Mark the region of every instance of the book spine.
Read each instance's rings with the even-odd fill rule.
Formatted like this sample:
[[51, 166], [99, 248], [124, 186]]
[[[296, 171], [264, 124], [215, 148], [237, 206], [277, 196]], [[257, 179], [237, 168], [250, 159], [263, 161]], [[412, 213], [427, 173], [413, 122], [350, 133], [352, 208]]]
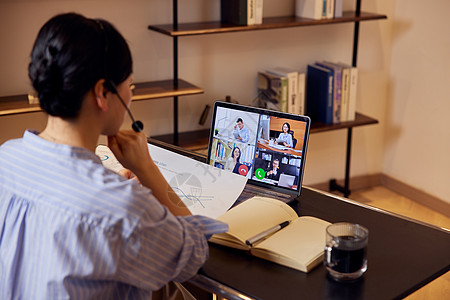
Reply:
[[255, 0], [255, 24], [262, 24], [263, 22], [263, 0]]
[[334, 7], [334, 18], [341, 18], [343, 15], [343, 0], [335, 0]]
[[322, 67], [326, 68], [333, 72], [334, 79], [333, 94], [333, 123], [335, 124], [340, 123], [341, 106], [342, 82], [342, 67], [330, 62], [318, 62], [317, 64]]
[[333, 72], [328, 69], [315, 65], [307, 65], [306, 84], [306, 114], [315, 122], [321, 122], [327, 124], [333, 124], [333, 78], [334, 80]]
[[339, 123], [341, 122], [340, 117], [341, 111], [342, 91], [342, 70], [340, 67], [339, 69], [335, 69], [334, 79], [334, 83], [333, 100], [334, 101], [333, 106], [334, 109], [333, 114], [333, 123]]
[[306, 114], [305, 113], [305, 86], [306, 74], [304, 73], [299, 73], [298, 76], [298, 93], [297, 100], [296, 113], [302, 115]]
[[281, 94], [280, 111], [284, 112], [288, 112], [288, 81], [287, 77], [281, 77]]
[[218, 155], [219, 143], [216, 143], [215, 151], [214, 158], [216, 161], [218, 157]]
[[329, 73], [328, 80], [327, 99], [327, 105], [325, 109], [324, 115], [324, 119], [326, 124], [333, 124], [333, 114], [334, 116], [333, 100], [334, 76], [332, 73]]
[[295, 114], [296, 112], [297, 101], [298, 81], [298, 73], [296, 72], [290, 72], [287, 74], [288, 82], [288, 113], [291, 113]]
[[255, 14], [256, 10], [255, 3], [256, 0], [247, 0], [247, 25], [255, 25], [255, 19], [256, 21]]
[[296, 0], [295, 5], [296, 15], [297, 17], [315, 19], [322, 19], [323, 17], [323, 10], [324, 4], [323, 4], [325, 0]]
[[341, 122], [344, 122], [348, 120], [348, 108], [349, 94], [350, 74], [350, 69], [348, 68], [343, 68], [342, 73], [342, 80], [341, 109], [341, 113], [340, 118]]
[[349, 93], [348, 114], [348, 121], [354, 121], [356, 116], [356, 106], [357, 90], [358, 74], [358, 70], [356, 67], [352, 67], [350, 71], [350, 78]]
[[247, 9], [248, 5], [247, 0], [221, 0], [221, 22], [225, 23], [229, 23], [239, 25], [248, 25], [247, 21], [248, 17]]
[[326, 6], [327, 4], [326, 13], [326, 18], [334, 18], [334, 12], [335, 0], [327, 0]]

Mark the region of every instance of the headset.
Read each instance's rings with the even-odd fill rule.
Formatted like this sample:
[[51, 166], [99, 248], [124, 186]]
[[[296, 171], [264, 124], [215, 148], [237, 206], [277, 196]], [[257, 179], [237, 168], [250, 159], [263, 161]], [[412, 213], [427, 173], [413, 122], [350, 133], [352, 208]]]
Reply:
[[108, 78], [106, 74], [106, 55], [108, 50], [108, 46], [106, 34], [104, 31], [104, 29], [102, 21], [98, 19], [95, 20], [99, 27], [102, 33], [103, 38], [104, 50], [104, 57], [103, 61], [104, 61], [103, 65], [104, 71], [103, 73], [105, 77], [105, 82], [104, 86], [111, 92], [116, 95], [126, 110], [128, 114], [132, 121], [132, 129], [136, 132], [140, 132], [143, 130], [144, 126], [142, 122], [138, 120], [136, 122], [131, 112], [125, 102], [120, 95], [117, 90], [117, 88], [113, 81], [109, 79]]
[[116, 94], [122, 104], [125, 108], [128, 114], [132, 121], [132, 129], [136, 132], [140, 132], [143, 130], [144, 126], [142, 122], [138, 120], [136, 122], [131, 112], [126, 104], [119, 94], [117, 90], [116, 85], [111, 81], [113, 80], [107, 80], [104, 84], [109, 86], [107, 88], [114, 94]]

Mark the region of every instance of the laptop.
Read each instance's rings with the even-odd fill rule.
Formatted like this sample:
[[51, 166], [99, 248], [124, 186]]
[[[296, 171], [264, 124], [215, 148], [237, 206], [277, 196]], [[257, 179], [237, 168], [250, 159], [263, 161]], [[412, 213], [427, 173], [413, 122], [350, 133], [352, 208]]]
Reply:
[[289, 203], [300, 195], [305, 164], [305, 159], [309, 136], [311, 122], [309, 117], [226, 102], [217, 101], [214, 105], [208, 148], [207, 163], [215, 167], [247, 177], [247, 184], [236, 204], [256, 195], [275, 197], [284, 202]]

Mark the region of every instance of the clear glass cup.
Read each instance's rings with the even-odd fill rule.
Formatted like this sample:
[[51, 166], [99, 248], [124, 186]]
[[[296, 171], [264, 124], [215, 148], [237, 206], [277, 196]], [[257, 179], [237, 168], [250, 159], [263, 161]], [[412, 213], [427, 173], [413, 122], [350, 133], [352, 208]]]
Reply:
[[324, 252], [324, 264], [332, 278], [341, 281], [349, 281], [357, 279], [362, 276], [367, 269], [367, 254], [368, 236], [369, 232], [368, 229], [358, 224], [348, 223], [336, 223], [328, 226], [326, 230], [326, 244]]

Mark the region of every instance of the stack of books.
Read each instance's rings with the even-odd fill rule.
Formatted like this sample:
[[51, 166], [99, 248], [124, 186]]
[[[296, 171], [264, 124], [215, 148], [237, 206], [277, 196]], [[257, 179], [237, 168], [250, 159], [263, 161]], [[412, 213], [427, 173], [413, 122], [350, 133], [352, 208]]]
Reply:
[[305, 84], [306, 74], [293, 69], [280, 67], [276, 67], [258, 73], [258, 94], [259, 106], [274, 110], [302, 115], [305, 114]]
[[307, 18], [312, 19], [318, 19], [337, 18], [342, 17], [343, 0], [296, 0], [295, 7], [295, 12], [297, 17]]
[[311, 117], [313, 122], [317, 121], [327, 124], [335, 124], [348, 121], [355, 121], [356, 94], [357, 90], [358, 68], [342, 63], [335, 63], [323, 61], [307, 65], [307, 73], [306, 88], [307, 92], [306, 99], [306, 114]]
[[[221, 0], [221, 22], [244, 26], [262, 24], [263, 20], [263, 0]], [[295, 15], [302, 18], [316, 19], [335, 18], [342, 17], [343, 0], [296, 0], [295, 5]]]
[[221, 22], [225, 23], [229, 23], [237, 25], [244, 25], [242, 26], [251, 25], [262, 24], [263, 14], [263, 0], [221, 0]]

